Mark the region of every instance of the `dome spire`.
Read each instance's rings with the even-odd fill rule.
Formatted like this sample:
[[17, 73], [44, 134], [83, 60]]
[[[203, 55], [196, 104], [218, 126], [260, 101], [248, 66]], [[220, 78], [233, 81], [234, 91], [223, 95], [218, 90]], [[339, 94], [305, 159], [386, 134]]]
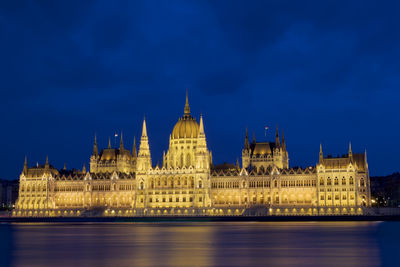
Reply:
[[184, 110], [184, 114], [186, 115], [190, 115], [190, 108], [188, 98], [188, 90], [186, 90], [186, 101]]

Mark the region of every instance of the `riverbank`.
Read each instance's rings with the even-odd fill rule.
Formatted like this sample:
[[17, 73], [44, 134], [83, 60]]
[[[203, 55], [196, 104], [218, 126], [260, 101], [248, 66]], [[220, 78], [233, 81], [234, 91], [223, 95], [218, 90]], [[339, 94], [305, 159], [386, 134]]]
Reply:
[[359, 216], [204, 216], [200, 217], [186, 216], [171, 216], [149, 217], [4, 217], [0, 218], [0, 223], [40, 223], [44, 222], [63, 223], [85, 223], [89, 222], [100, 223], [115, 223], [156, 222], [226, 222], [286, 222], [325, 221], [400, 221], [400, 216], [367, 216], [361, 215]]

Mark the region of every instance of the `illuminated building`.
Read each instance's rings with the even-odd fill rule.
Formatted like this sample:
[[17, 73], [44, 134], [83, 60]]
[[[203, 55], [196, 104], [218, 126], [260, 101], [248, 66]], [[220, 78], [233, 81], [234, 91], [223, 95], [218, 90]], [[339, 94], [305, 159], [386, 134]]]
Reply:
[[277, 130], [274, 142], [256, 142], [255, 137], [250, 145], [247, 129], [242, 154], [242, 166], [227, 164], [212, 166], [212, 153], [208, 150], [202, 115], [199, 123], [192, 117], [187, 96], [183, 115], [178, 121], [169, 137], [169, 149], [163, 156], [162, 166], [153, 166], [148, 139], [146, 123], [144, 119], [138, 154], [135, 142], [131, 151], [125, 148], [122, 135], [119, 148], [112, 148], [110, 140], [108, 147], [99, 152], [96, 136], [94, 141], [93, 152], [90, 158], [90, 169], [87, 173], [85, 166], [80, 170], [58, 170], [50, 165], [47, 158], [45, 164], [29, 168], [26, 159], [20, 178], [19, 198], [13, 216], [166, 216], [238, 215], [316, 215], [363, 214], [370, 205], [370, 181], [366, 153], [360, 154], [352, 153], [351, 144], [347, 155], [340, 157], [324, 157], [320, 146], [319, 163], [315, 166], [304, 168], [289, 168], [289, 157], [283, 132], [281, 141]]

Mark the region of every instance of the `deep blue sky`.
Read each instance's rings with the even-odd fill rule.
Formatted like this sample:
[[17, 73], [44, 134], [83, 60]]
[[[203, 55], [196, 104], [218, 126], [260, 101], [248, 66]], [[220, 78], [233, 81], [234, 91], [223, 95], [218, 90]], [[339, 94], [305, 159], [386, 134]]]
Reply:
[[214, 163], [234, 162], [241, 152], [246, 125], [251, 135], [254, 129], [258, 141], [264, 139], [264, 125], [271, 126], [266, 138], [272, 140], [276, 124], [285, 131], [291, 166], [308, 166], [317, 163], [320, 141], [326, 154], [346, 154], [351, 140], [354, 152], [362, 152], [367, 149], [371, 175], [384, 175], [399, 170], [400, 130], [399, 108], [400, 86], [400, 1], [241, 1], [147, 1], [0, 1], [0, 114], [1, 178], [12, 179], [19, 176], [26, 154], [30, 165], [43, 162], [48, 154], [51, 164], [61, 168], [65, 161], [68, 167], [81, 168], [84, 161], [88, 164], [96, 131], [100, 147], [107, 146], [107, 137], [123, 129], [126, 146], [131, 148], [134, 134], [139, 139], [143, 116], [146, 115], [152, 155], [154, 164], [161, 159], [162, 151], [168, 149], [168, 137], [174, 125], [183, 112], [186, 88], [188, 88], [192, 113], [197, 118], [203, 113], [208, 145], [213, 152]]

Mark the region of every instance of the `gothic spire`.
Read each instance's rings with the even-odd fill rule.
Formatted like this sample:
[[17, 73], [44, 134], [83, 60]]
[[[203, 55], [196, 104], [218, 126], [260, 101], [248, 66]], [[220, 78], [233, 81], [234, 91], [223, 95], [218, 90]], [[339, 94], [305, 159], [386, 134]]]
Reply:
[[246, 126], [246, 131], [245, 140], [244, 149], [249, 150], [250, 148], [248, 136], [248, 131]]
[[150, 150], [149, 146], [147, 133], [146, 122], [145, 118], [144, 117], [143, 124], [142, 135], [141, 137], [139, 149], [137, 162], [138, 170], [143, 171], [150, 169], [152, 167], [151, 160]]
[[280, 147], [280, 141], [279, 136], [278, 125], [276, 128], [275, 142], [275, 146], [277, 147]]
[[236, 166], [237, 170], [241, 170], [240, 169], [239, 159], [237, 157]]
[[201, 113], [200, 118], [200, 122], [199, 131], [199, 135], [203, 135], [204, 133], [204, 131], [203, 118]]
[[124, 149], [123, 140], [123, 132], [121, 131], [120, 147], [120, 150], [123, 150]]
[[255, 131], [253, 131], [253, 144], [256, 144], [255, 133]]
[[83, 164], [82, 173], [86, 173], [85, 161]]
[[163, 156], [162, 167], [165, 168], [167, 163], [166, 162], [166, 155], [164, 150], [163, 152]]
[[143, 122], [142, 133], [142, 137], [147, 137], [147, 133], [146, 120], [144, 116]]
[[349, 150], [348, 155], [351, 160], [353, 156], [352, 151], [351, 142], [349, 142]]
[[319, 159], [320, 164], [323, 160], [323, 154], [322, 147], [322, 143], [320, 143], [320, 146]]
[[111, 149], [111, 138], [109, 137], [108, 149]]
[[48, 156], [46, 156], [46, 160], [45, 167], [47, 170], [50, 166], [49, 165]]
[[27, 173], [28, 168], [27, 161], [27, 156], [25, 156], [24, 166], [23, 171], [23, 173]]
[[286, 146], [284, 134], [284, 132], [282, 129], [282, 147], [283, 151], [286, 151]]
[[184, 111], [184, 115], [190, 115], [190, 108], [188, 98], [188, 92], [186, 89], [186, 101]]
[[133, 158], [137, 158], [137, 154], [136, 141], [134, 136], [133, 146], [132, 150], [132, 154]]
[[97, 139], [96, 133], [95, 135], [94, 142], [93, 151], [93, 155], [97, 156], [98, 154]]

